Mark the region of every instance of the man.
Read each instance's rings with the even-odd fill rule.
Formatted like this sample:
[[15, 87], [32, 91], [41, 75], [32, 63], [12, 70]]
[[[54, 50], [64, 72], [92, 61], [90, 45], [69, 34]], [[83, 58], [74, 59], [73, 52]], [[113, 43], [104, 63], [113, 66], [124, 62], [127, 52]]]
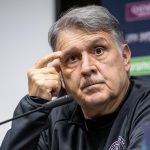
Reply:
[[[14, 116], [27, 112], [36, 108], [46, 102], [51, 100], [53, 96], [57, 96], [62, 86], [70, 96], [72, 94], [73, 100], [62, 106], [57, 107], [50, 110], [42, 110], [19, 119], [12, 122], [12, 126], [5, 137], [2, 146], [2, 150], [31, 150], [36, 149], [41, 150], [127, 150], [136, 150], [141, 149], [143, 130], [142, 126], [150, 120], [150, 88], [144, 83], [149, 83], [140, 78], [130, 77], [129, 73], [130, 69], [130, 50], [123, 37], [123, 33], [119, 23], [106, 9], [100, 6], [85, 6], [87, 7], [78, 8], [70, 10], [55, 23], [49, 32], [49, 40], [54, 52], [40, 59], [28, 72], [28, 77], [29, 93], [20, 102], [15, 111]], [[51, 66], [47, 66], [51, 61]]]

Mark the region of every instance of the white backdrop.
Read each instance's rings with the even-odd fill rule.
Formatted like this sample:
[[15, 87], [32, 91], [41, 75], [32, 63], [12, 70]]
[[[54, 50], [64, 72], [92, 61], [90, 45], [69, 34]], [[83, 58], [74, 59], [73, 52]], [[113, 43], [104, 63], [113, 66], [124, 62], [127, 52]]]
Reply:
[[[16, 106], [19, 101], [27, 92], [27, 78], [26, 73], [29, 68], [34, 64], [37, 59], [51, 51], [47, 41], [48, 41], [47, 36], [49, 28], [54, 21], [55, 8], [54, 5], [54, 0], [0, 0], [0, 122], [11, 117]], [[6, 132], [10, 127], [10, 123], [0, 126], [0, 146], [4, 136]]]

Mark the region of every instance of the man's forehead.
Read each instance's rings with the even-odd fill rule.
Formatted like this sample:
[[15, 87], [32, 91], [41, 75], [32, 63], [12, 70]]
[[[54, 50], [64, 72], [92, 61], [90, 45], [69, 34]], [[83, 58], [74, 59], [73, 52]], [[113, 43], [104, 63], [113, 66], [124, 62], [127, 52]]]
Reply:
[[65, 29], [67, 30], [62, 30], [62, 31], [58, 33], [57, 39], [60, 39], [65, 36], [67, 39], [67, 37], [70, 38], [70, 36], [74, 37], [75, 36], [79, 36], [77, 37], [84, 36], [90, 37], [94, 36], [92, 37], [97, 36], [101, 36], [102, 38], [106, 36], [110, 36], [113, 34], [103, 31], [91, 32], [85, 31], [78, 29]]
[[60, 33], [58, 37], [56, 46], [57, 50], [61, 50], [68, 46], [68, 45], [72, 47], [75, 47], [81, 44], [87, 45], [89, 44], [96, 43], [94, 44], [98, 43], [107, 44], [109, 39], [113, 40], [111, 39], [111, 35], [105, 32], [88, 33], [81, 31], [83, 32], [73, 32], [69, 31], [68, 33], [68, 31], [66, 32], [64, 31]]

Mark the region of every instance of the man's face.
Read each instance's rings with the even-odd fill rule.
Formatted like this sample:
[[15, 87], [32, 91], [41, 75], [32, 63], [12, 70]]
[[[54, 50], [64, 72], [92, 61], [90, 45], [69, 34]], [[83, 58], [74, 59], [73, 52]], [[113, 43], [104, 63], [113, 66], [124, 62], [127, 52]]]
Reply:
[[109, 34], [105, 32], [98, 32], [93, 34], [89, 34], [80, 30], [63, 30], [59, 35], [57, 41], [56, 49], [63, 52], [63, 56], [61, 60], [61, 71], [64, 84], [67, 91], [73, 95], [79, 104], [83, 107], [96, 107], [105, 104], [113, 103], [111, 102], [122, 97], [123, 91], [127, 89], [128, 77], [127, 73], [131, 67], [129, 62], [130, 58], [130, 51], [126, 45], [122, 46], [123, 52], [121, 52], [121, 48], [116, 43], [114, 38]]

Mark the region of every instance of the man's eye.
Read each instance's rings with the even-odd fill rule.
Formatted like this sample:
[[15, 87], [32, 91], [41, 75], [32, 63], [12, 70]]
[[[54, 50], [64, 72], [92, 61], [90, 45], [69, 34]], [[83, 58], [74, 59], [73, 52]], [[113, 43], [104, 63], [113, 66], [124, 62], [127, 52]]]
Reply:
[[94, 53], [95, 55], [99, 55], [103, 54], [104, 50], [103, 52], [103, 48], [99, 47], [97, 47], [94, 49]]
[[69, 57], [68, 58], [68, 62], [72, 63], [73, 62], [77, 61], [78, 57], [77, 59], [77, 56], [73, 55]]

